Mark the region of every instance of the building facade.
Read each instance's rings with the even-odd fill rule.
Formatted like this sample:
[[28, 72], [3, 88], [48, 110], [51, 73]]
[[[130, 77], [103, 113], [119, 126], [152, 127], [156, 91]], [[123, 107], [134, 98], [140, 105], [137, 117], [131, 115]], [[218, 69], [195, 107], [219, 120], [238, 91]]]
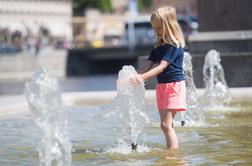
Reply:
[[45, 28], [51, 36], [59, 37], [63, 37], [67, 39], [67, 40], [71, 40], [72, 38], [71, 15], [72, 17], [72, 4], [71, 0], [0, 0], [0, 29], [7, 29], [12, 32], [16, 31], [20, 31], [24, 36], [28, 34], [39, 35], [41, 27]]

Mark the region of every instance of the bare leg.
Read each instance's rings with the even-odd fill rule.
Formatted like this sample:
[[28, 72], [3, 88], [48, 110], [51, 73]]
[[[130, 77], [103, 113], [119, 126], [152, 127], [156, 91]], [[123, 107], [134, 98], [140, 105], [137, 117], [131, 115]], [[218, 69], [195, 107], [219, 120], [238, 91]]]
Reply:
[[175, 149], [179, 148], [177, 137], [174, 128], [172, 126], [173, 118], [175, 117], [176, 113], [176, 111], [168, 110], [160, 110], [159, 113], [160, 113], [160, 117], [161, 121], [160, 126], [164, 133], [166, 140], [167, 148], [170, 149]]

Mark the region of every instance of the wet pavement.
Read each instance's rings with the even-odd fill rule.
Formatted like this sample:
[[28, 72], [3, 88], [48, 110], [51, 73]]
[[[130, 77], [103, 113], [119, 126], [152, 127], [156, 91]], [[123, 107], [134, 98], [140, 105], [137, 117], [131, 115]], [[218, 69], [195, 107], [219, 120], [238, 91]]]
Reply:
[[[60, 78], [59, 81], [63, 88], [63, 92], [72, 92], [93, 91], [101, 91], [116, 90], [116, 85], [117, 75], [115, 74], [113, 75], [96, 75], [81, 77]], [[30, 80], [26, 79], [24, 80], [1, 80], [0, 83], [0, 95], [19, 95], [23, 93], [25, 83]]]

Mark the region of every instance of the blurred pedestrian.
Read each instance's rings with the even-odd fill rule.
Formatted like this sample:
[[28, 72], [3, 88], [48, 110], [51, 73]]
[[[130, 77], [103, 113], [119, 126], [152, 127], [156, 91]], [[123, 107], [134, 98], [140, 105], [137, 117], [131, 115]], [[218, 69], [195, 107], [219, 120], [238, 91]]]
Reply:
[[41, 44], [40, 38], [39, 37], [36, 41], [35, 46], [35, 55], [38, 56], [40, 50]]

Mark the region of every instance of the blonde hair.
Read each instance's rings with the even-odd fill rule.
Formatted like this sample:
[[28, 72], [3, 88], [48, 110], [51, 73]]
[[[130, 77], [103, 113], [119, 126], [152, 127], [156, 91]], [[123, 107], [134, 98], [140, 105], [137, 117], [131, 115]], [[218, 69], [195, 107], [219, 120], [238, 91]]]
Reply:
[[153, 26], [153, 20], [156, 19], [157, 19], [157, 21], [161, 23], [163, 32], [161, 37], [157, 35], [158, 39], [158, 41], [157, 45], [159, 46], [163, 43], [167, 43], [175, 46], [178, 47], [180, 46], [183, 47], [185, 46], [185, 41], [181, 30], [179, 25], [177, 21], [176, 12], [175, 8], [169, 6], [165, 6], [157, 9], [151, 16], [151, 23]]

